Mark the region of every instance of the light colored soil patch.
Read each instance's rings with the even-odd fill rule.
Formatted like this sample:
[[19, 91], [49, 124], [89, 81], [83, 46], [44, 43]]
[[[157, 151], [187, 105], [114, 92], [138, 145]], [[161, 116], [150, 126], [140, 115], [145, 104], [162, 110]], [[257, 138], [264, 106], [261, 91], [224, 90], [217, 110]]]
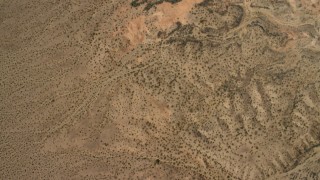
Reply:
[[202, 2], [202, 0], [184, 0], [179, 3], [175, 4], [168, 3], [166, 2], [161, 4], [157, 6], [157, 12], [153, 16], [157, 16], [158, 20], [155, 25], [161, 30], [165, 30], [169, 28], [177, 22], [181, 22], [182, 24], [186, 24], [190, 21], [188, 17], [189, 13], [194, 6], [196, 4]]
[[127, 27], [127, 33], [125, 33], [125, 37], [129, 40], [131, 45], [134, 46], [136, 45], [144, 42], [146, 33], [148, 32], [148, 28], [146, 27], [145, 20], [146, 19], [145, 16], [141, 16], [137, 18], [130, 21]]
[[157, 6], [157, 11], [153, 14], [149, 16], [142, 15], [129, 21], [125, 29], [124, 37], [130, 41], [130, 47], [134, 47], [137, 45], [145, 42], [147, 33], [150, 33], [147, 26], [147, 22], [151, 22], [150, 26], [154, 27], [159, 30], [167, 30], [178, 22], [181, 22], [182, 24], [186, 24], [190, 23], [189, 14], [194, 5], [203, 1], [204, 0], [184, 0], [178, 3], [173, 4], [166, 2], [162, 3]]

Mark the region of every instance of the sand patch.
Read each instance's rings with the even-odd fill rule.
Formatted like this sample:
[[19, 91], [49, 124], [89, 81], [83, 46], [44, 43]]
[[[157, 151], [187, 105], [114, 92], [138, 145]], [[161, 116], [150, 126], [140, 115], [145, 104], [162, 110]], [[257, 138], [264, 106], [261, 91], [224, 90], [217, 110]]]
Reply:
[[[150, 34], [147, 24], [154, 28], [158, 30], [162, 30], [163, 31], [168, 29], [176, 24], [176, 22], [181, 22], [181, 24], [186, 24], [190, 23], [189, 13], [196, 4], [201, 2], [204, 0], [184, 0], [178, 3], [172, 4], [167, 2], [157, 5], [156, 12], [148, 16], [143, 15], [136, 18], [130, 21], [126, 27], [124, 37], [130, 41], [130, 47], [134, 47], [139, 44], [144, 43], [146, 39], [146, 36], [149, 32]], [[145, 23], [149, 21], [151, 23]]]
[[148, 33], [148, 29], [145, 23], [146, 16], [139, 16], [139, 17], [130, 21], [127, 26], [127, 31], [124, 36], [130, 41], [130, 45], [133, 46], [135, 46], [139, 44], [144, 42], [145, 40], [146, 33]]
[[158, 29], [165, 30], [169, 28], [177, 22], [182, 22], [180, 23], [185, 24], [189, 23], [189, 12], [191, 11], [195, 4], [202, 2], [204, 0], [184, 0], [180, 2], [179, 3], [173, 4], [166, 2], [163, 3], [157, 6], [157, 12], [152, 16], [156, 16], [158, 19], [155, 24]]

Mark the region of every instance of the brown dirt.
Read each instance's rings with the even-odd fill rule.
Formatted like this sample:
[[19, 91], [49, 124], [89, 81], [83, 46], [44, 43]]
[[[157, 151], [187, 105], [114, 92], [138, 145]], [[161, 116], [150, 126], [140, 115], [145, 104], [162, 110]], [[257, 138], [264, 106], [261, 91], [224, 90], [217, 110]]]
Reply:
[[143, 6], [131, 7], [130, 0], [59, 1], [55, 0], [0, 0], [0, 179], [139, 179], [172, 180], [191, 179], [198, 180], [223, 179], [260, 180], [319, 179], [320, 175], [320, 40], [319, 1], [313, 0], [186, 0], [173, 4], [165, 2], [145, 11]]

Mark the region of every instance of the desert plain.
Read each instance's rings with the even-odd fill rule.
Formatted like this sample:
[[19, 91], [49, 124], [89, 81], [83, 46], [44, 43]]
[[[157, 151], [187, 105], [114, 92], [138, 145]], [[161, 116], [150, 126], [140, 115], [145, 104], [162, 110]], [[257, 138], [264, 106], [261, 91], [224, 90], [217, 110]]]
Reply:
[[236, 179], [243, 180], [283, 180], [320, 180], [320, 0], [87, 0], [0, 0], [0, 179], [7, 180], [65, 179], [148, 180], [212, 180]]

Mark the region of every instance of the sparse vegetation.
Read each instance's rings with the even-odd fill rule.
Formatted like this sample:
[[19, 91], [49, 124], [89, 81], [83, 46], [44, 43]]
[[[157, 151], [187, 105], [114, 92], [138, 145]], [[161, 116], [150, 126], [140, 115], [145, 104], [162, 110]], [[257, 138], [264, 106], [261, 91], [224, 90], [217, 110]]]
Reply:
[[149, 10], [153, 7], [164, 2], [168, 2], [173, 4], [176, 3], [180, 2], [182, 0], [149, 0], [151, 1], [145, 0], [134, 0], [131, 2], [131, 6], [136, 7], [137, 7], [143, 4], [146, 4], [144, 10], [148, 11]]
[[271, 179], [319, 179], [320, 107], [320, 61], [319, 26], [317, 14], [319, 4], [304, 0], [292, 1], [184, 0], [138, 0], [130, 1], [126, 0], [104, 1], [61, 1], [54, 3], [27, 0], [23, 1], [2, 1], [0, 8], [0, 125], [1, 138], [0, 151], [0, 179], [196, 179], [243, 179], [248, 180]]

